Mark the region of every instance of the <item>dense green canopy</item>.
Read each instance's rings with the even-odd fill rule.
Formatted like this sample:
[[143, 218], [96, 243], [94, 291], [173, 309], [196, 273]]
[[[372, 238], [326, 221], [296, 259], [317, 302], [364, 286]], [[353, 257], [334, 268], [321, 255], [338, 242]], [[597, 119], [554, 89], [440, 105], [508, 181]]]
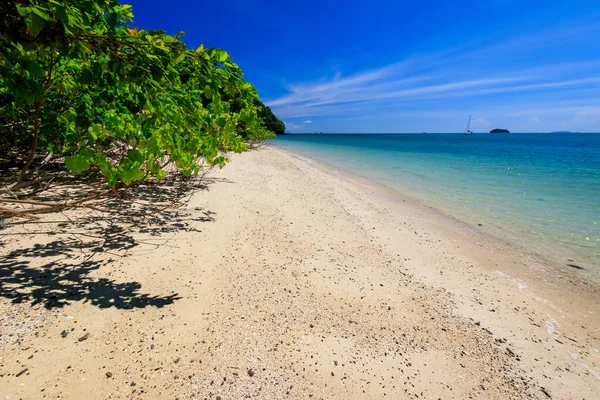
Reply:
[[260, 100], [255, 100], [255, 103], [258, 104], [258, 116], [266, 128], [277, 135], [285, 134], [285, 125], [282, 121], [277, 118], [269, 107], [264, 105]]
[[162, 31], [147, 31], [131, 29], [132, 7], [113, 0], [3, 0], [0, 7], [0, 152], [4, 165], [17, 165], [21, 169], [12, 182], [13, 188], [35, 177], [35, 171], [50, 159], [61, 160], [72, 174], [90, 170], [98, 171], [108, 185], [113, 187], [151, 178], [160, 179], [166, 175], [166, 165], [174, 166], [188, 176], [199, 172], [203, 165], [225, 165], [227, 151], [241, 152], [247, 149], [242, 136], [267, 138], [281, 131], [276, 118], [267, 107], [262, 107], [255, 88], [243, 79], [243, 73], [224, 50], [200, 47], [191, 51], [180, 39], [183, 33], [171, 37]]

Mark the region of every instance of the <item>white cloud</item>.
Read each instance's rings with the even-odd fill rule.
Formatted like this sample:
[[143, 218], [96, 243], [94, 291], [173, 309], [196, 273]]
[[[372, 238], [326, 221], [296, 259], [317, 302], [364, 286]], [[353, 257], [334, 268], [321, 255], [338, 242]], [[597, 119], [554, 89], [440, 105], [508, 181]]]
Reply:
[[[461, 99], [477, 96], [487, 96], [495, 94], [513, 94], [525, 92], [560, 90], [595, 87], [600, 88], [600, 76], [594, 76], [577, 79], [562, 79], [550, 76], [530, 76], [527, 69], [498, 76], [482, 76], [474, 79], [440, 82], [438, 77], [428, 75], [408, 78], [378, 73], [364, 73], [346, 79], [336, 75], [331, 82], [297, 85], [290, 87], [293, 92], [280, 98], [266, 102], [276, 114], [284, 118], [325, 115], [348, 114], [356, 112], [356, 105], [367, 103], [385, 103], [391, 101], [424, 101], [444, 97]], [[422, 84], [427, 81], [439, 81], [429, 84]], [[555, 68], [561, 69], [560, 65]]]
[[[545, 110], [560, 109], [565, 121], [592, 121], [597, 117], [584, 114], [584, 108], [597, 103], [600, 92], [600, 59], [572, 59], [567, 63], [556, 63], [552, 57], [542, 58], [548, 54], [562, 54], [552, 46], [568, 49], [576, 39], [587, 40], [583, 33], [598, 32], [600, 25], [575, 26], [561, 30], [558, 38], [556, 27], [544, 31], [500, 41], [481, 47], [472, 45], [458, 46], [442, 52], [413, 56], [392, 64], [348, 75], [339, 73], [313, 81], [288, 85], [286, 95], [265, 101], [280, 118], [305, 118], [303, 125], [287, 124], [289, 129], [300, 129], [319, 117], [340, 117], [357, 119], [424, 118], [464, 118], [470, 114], [478, 114], [481, 126], [490, 126], [505, 117], [520, 118], [531, 126], [538, 123], [534, 118], [552, 113]], [[544, 116], [543, 123], [552, 123]], [[510, 62], [498, 62], [507, 58]]]
[[293, 130], [295, 130], [303, 128], [303, 126], [302, 125], [298, 125], [290, 122], [283, 121], [286, 127], [286, 129]]

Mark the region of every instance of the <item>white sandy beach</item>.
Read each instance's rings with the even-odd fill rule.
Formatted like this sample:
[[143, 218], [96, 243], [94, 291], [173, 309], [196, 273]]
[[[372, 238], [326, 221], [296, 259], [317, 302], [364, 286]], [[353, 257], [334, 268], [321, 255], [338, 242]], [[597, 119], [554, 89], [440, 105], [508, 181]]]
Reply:
[[43, 225], [14, 225], [3, 231], [0, 264], [0, 398], [5, 399], [238, 399], [249, 398], [272, 399], [595, 399], [600, 391], [600, 291], [577, 278], [577, 271], [552, 267], [518, 249], [478, 234], [439, 214], [364, 181], [268, 147], [233, 157], [233, 163], [213, 174], [208, 189], [195, 194], [183, 211], [169, 212], [153, 227], [122, 227], [118, 221], [83, 224], [63, 223], [70, 215], [45, 215]]

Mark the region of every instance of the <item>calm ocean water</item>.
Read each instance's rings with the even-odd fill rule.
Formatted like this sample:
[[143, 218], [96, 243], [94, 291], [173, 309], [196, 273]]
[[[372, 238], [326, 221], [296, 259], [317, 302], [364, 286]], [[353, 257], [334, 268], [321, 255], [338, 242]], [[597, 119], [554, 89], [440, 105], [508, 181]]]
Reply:
[[570, 259], [587, 270], [586, 275], [595, 280], [600, 279], [600, 134], [511, 134], [506, 135], [476, 134], [469, 136], [458, 134], [386, 134], [334, 135], [288, 135], [277, 138], [274, 142], [276, 146], [372, 180], [472, 225], [483, 224], [480, 230], [521, 246], [563, 265]]

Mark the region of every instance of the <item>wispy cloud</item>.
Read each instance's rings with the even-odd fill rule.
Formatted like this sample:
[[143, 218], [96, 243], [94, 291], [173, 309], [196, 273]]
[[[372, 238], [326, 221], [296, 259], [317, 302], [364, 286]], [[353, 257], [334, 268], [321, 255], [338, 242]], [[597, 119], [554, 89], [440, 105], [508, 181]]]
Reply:
[[303, 127], [302, 125], [298, 125], [290, 122], [283, 121], [286, 127], [286, 130], [290, 131], [295, 130], [302, 129]]
[[[501, 40], [481, 46], [470, 45], [462, 46], [431, 54], [414, 55], [398, 62], [347, 75], [339, 73], [310, 82], [297, 83], [286, 86], [287, 93], [281, 97], [265, 101], [279, 117], [289, 119], [304, 118], [303, 124], [311, 124], [314, 118], [333, 117], [367, 117], [375, 115], [381, 118], [391, 113], [396, 117], [403, 114], [417, 115], [425, 110], [441, 117], [448, 114], [468, 114], [474, 111], [490, 113], [494, 110], [498, 116], [502, 107], [507, 115], [522, 110], [521, 104], [538, 101], [549, 107], [571, 112], [571, 118], [581, 114], [583, 103], [596, 100], [600, 94], [600, 59], [571, 59], [552, 56], [558, 54], [584, 33], [600, 33], [600, 25], [575, 26], [559, 34], [554, 29], [508, 40]], [[531, 124], [540, 124], [539, 114], [526, 115]], [[490, 125], [490, 119], [481, 114], [481, 125]], [[569, 101], [579, 102], [580, 106], [564, 106]], [[302, 127], [290, 122], [288, 126], [297, 129]], [[557, 48], [548, 51], [553, 45]], [[510, 60], [503, 64], [502, 59]]]

